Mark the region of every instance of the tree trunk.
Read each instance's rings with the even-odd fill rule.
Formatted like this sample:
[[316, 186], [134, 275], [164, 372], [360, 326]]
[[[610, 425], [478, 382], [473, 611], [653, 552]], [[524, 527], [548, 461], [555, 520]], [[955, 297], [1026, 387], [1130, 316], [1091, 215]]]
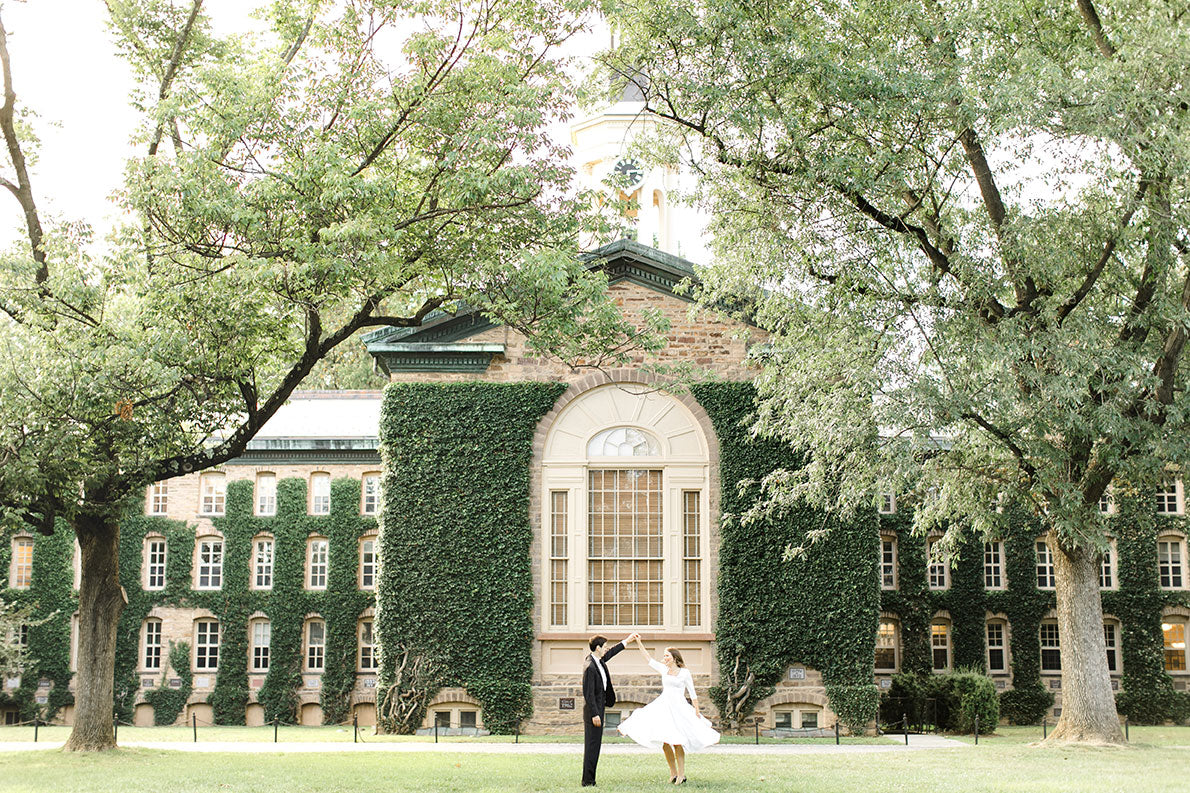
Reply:
[[75, 679], [75, 707], [73, 730], [64, 748], [68, 751], [96, 751], [116, 748], [113, 720], [116, 639], [118, 622], [126, 602], [125, 595], [120, 585], [118, 571], [119, 525], [115, 519], [79, 516], [74, 525], [81, 551], [81, 581], [79, 595], [77, 656], [77, 673]]
[[1123, 739], [1108, 670], [1099, 583], [1100, 555], [1093, 549], [1084, 548], [1070, 549], [1060, 547], [1050, 536], [1053, 553], [1062, 675], [1062, 712], [1056, 727], [1049, 735], [1048, 742], [1122, 743]]

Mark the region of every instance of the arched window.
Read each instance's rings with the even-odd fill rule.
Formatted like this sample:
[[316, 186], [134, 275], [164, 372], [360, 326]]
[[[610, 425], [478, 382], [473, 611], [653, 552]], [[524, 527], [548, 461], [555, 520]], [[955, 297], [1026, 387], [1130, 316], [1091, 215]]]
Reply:
[[1187, 617], [1168, 614], [1163, 617], [1162, 623], [1164, 660], [1164, 667], [1167, 672], [1186, 672], [1189, 667], [1187, 661]]
[[331, 497], [331, 478], [329, 473], [320, 472], [311, 474], [310, 481], [310, 514], [323, 515], [330, 513]]
[[1061, 659], [1059, 629], [1056, 620], [1048, 619], [1042, 621], [1039, 631], [1041, 658], [1041, 672], [1061, 672]]
[[949, 620], [941, 619], [935, 619], [931, 625], [931, 640], [932, 668], [934, 672], [948, 672], [951, 668], [951, 625]]
[[9, 586], [13, 589], [26, 589], [30, 588], [32, 581], [34, 542], [32, 537], [24, 536], [19, 536], [12, 539], [10, 568], [9, 575]]
[[378, 668], [374, 632], [374, 623], [372, 619], [364, 619], [359, 622], [357, 634], [358, 642], [358, 672], [373, 672]]
[[276, 516], [276, 504], [277, 482], [276, 475], [271, 472], [261, 472], [256, 475], [255, 491], [256, 495], [255, 504], [255, 514], [259, 516]]
[[321, 618], [311, 618], [306, 621], [305, 628], [305, 670], [312, 673], [325, 671], [326, 624]]
[[988, 619], [986, 623], [986, 661], [989, 674], [1003, 674], [1008, 672], [1008, 629], [1006, 621], [999, 619]]
[[222, 538], [211, 536], [200, 538], [196, 543], [197, 563], [195, 588], [205, 590], [216, 590], [221, 589], [222, 583], [223, 550], [223, 542]]
[[158, 534], [150, 534], [145, 537], [143, 548], [143, 556], [142, 560], [143, 570], [142, 585], [145, 590], [163, 590], [166, 585], [166, 572], [167, 542], [165, 536]]
[[257, 618], [250, 621], [251, 656], [250, 665], [250, 671], [258, 673], [268, 672], [270, 666], [271, 650], [271, 623], [268, 619]]
[[162, 620], [154, 618], [149, 618], [144, 621], [142, 632], [142, 669], [148, 671], [156, 671], [161, 669], [162, 653]]
[[899, 625], [896, 620], [882, 618], [879, 623], [876, 638], [875, 663], [875, 669], [877, 673], [889, 673], [896, 672], [899, 667]]
[[252, 562], [253, 566], [251, 588], [257, 590], [272, 590], [273, 582], [274, 552], [275, 545], [273, 537], [269, 535], [260, 535], [253, 539], [253, 547]]
[[1184, 536], [1173, 534], [1168, 534], [1158, 537], [1158, 575], [1160, 589], [1183, 589], [1186, 585], [1186, 570], [1185, 572], [1187, 544]]
[[377, 562], [376, 547], [377, 535], [372, 534], [362, 537], [359, 543], [359, 588], [366, 591], [374, 590], [376, 586], [377, 574]]
[[207, 516], [221, 516], [225, 514], [226, 491], [227, 483], [226, 475], [221, 472], [205, 472], [200, 477], [200, 514]]
[[381, 472], [367, 472], [363, 474], [361, 488], [361, 515], [378, 515], [380, 511], [381, 495]]
[[949, 574], [950, 570], [949, 560], [942, 552], [939, 538], [927, 541], [928, 588], [932, 590], [945, 590], [949, 588], [950, 584]]
[[311, 537], [307, 544], [307, 588], [313, 590], [326, 590], [327, 584], [329, 564], [328, 560], [329, 554], [329, 541], [324, 537]]
[[200, 619], [195, 622], [194, 666], [195, 671], [216, 671], [218, 666], [220, 639], [220, 626], [218, 621], [214, 619]]
[[654, 457], [660, 455], [660, 446], [655, 438], [649, 434], [638, 429], [629, 427], [620, 427], [603, 431], [594, 436], [588, 444], [588, 455], [592, 457]]
[[881, 561], [880, 566], [881, 588], [887, 590], [895, 590], [897, 586], [897, 541], [894, 535], [881, 535]]
[[1035, 541], [1037, 584], [1038, 589], [1054, 589], [1056, 585], [1052, 552], [1047, 541], [1043, 538]]

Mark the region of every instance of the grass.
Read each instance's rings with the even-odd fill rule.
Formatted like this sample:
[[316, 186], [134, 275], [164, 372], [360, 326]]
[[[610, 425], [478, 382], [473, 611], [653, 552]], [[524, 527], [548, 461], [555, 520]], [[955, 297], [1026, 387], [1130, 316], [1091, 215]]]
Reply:
[[[353, 742], [352, 727], [313, 727], [283, 726], [278, 728], [277, 739], [278, 743]], [[198, 742], [220, 742], [224, 741], [273, 743], [274, 738], [273, 726], [255, 727], [213, 727], [199, 725]], [[194, 736], [192, 727], [136, 727], [120, 726], [118, 736], [121, 742], [193, 742]], [[493, 736], [443, 736], [438, 739], [443, 743], [513, 743], [515, 739], [522, 743], [582, 743], [582, 735], [561, 736], [549, 735]], [[434, 743], [434, 736], [411, 736], [373, 735], [370, 728], [360, 727], [360, 739], [364, 742], [387, 742]], [[0, 742], [33, 742], [34, 728], [23, 727], [0, 727]], [[62, 743], [69, 737], [70, 727], [62, 726], [39, 727], [37, 735], [39, 742]], [[834, 738], [771, 738], [761, 736], [759, 741], [761, 745], [782, 744], [834, 744]], [[886, 744], [888, 739], [876, 737], [843, 737], [841, 743], [851, 745]], [[753, 744], [756, 739], [751, 736], [723, 736], [722, 743]], [[632, 744], [631, 739], [616, 736], [605, 736], [604, 744]]]
[[[1129, 745], [1135, 747], [1175, 747], [1190, 748], [1190, 728], [1175, 726], [1129, 726]], [[999, 726], [995, 735], [988, 736], [980, 735], [979, 747], [990, 746], [1025, 745], [1040, 742], [1043, 736], [1042, 726]], [[974, 736], [949, 736], [966, 743], [974, 743]], [[1048, 729], [1052, 732], [1054, 724], [1050, 724]]]
[[[289, 755], [270, 752], [263, 750], [253, 754], [204, 754], [135, 749], [95, 755], [72, 755], [50, 750], [0, 754], [0, 791], [20, 793], [47, 791], [186, 791], [190, 793], [325, 793], [362, 790], [409, 791], [510, 791], [517, 793], [578, 790], [581, 760], [579, 754], [551, 755], [392, 753]], [[1144, 793], [1185, 789], [1186, 750], [1151, 744], [1126, 748], [1035, 747], [1007, 741], [997, 744], [981, 739], [979, 747], [902, 752], [766, 756], [693, 755], [688, 761], [689, 790], [741, 793], [994, 793], [1113, 793]], [[659, 753], [655, 756], [607, 755], [600, 764], [599, 788], [605, 791], [669, 790], [664, 763]]]

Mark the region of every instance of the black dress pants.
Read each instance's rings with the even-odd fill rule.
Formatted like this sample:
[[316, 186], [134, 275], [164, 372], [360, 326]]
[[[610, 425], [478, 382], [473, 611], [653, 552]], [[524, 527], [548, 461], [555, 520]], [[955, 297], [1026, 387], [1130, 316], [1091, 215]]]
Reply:
[[596, 770], [599, 759], [603, 734], [603, 726], [597, 727], [592, 723], [591, 716], [584, 714], [584, 748], [582, 782], [583, 786], [596, 785]]

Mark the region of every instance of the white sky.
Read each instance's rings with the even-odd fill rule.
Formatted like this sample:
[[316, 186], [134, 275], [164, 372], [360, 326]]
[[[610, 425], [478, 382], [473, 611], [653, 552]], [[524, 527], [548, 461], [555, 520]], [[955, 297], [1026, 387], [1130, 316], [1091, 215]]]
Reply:
[[[37, 162], [30, 169], [35, 199], [45, 224], [51, 218], [86, 221], [100, 239], [114, 226], [120, 212], [110, 197], [121, 184], [124, 161], [133, 151], [129, 143], [139, 119], [127, 102], [133, 79], [129, 69], [118, 55], [106, 23], [107, 12], [103, 0], [32, 0], [3, 3], [3, 20], [7, 30], [17, 105], [36, 112], [35, 130], [42, 140]], [[255, 24], [249, 14], [260, 0], [206, 0], [203, 6], [219, 33], [250, 29]], [[23, 218], [15, 200], [5, 191], [0, 191], [0, 244], [24, 238]], [[604, 44], [603, 36], [588, 36], [580, 45], [588, 54]], [[559, 138], [568, 143], [567, 129], [558, 129]]]

